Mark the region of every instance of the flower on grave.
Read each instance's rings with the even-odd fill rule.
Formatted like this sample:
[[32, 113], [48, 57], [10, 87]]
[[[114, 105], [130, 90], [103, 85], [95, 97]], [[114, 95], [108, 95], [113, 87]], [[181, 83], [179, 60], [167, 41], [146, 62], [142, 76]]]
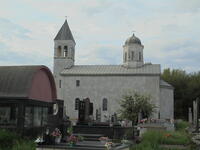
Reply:
[[110, 139], [107, 137], [100, 137], [99, 140], [102, 141], [108, 141]]
[[78, 141], [84, 141], [84, 137], [80, 135], [78, 135], [77, 139], [78, 137]]
[[45, 142], [44, 141], [42, 136], [38, 136], [36, 140], [34, 142], [38, 144]]
[[112, 142], [106, 142], [105, 145], [106, 149], [109, 150], [110, 150], [113, 144]]
[[147, 118], [143, 118], [145, 119], [140, 120], [140, 123], [146, 123], [147, 122]]
[[163, 136], [167, 138], [172, 136], [172, 135], [168, 133]]
[[58, 128], [54, 128], [56, 129], [50, 134], [54, 137], [61, 137], [62, 135], [59, 129]]
[[74, 144], [78, 142], [78, 138], [76, 136], [72, 135], [70, 136], [69, 136], [67, 140], [69, 143], [73, 143]]
[[125, 144], [129, 143], [129, 141], [125, 139], [124, 139], [120, 141], [122, 142], [121, 143]]

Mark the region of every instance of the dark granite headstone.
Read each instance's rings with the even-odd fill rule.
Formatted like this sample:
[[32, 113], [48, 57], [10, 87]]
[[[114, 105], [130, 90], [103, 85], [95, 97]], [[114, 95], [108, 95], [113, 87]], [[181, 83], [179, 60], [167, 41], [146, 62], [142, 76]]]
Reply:
[[85, 98], [85, 99], [82, 100], [84, 101], [79, 101], [79, 102], [78, 117], [79, 115], [78, 122], [80, 124], [86, 124], [91, 121], [90, 116], [94, 115], [93, 114], [93, 103], [91, 103], [89, 98]]

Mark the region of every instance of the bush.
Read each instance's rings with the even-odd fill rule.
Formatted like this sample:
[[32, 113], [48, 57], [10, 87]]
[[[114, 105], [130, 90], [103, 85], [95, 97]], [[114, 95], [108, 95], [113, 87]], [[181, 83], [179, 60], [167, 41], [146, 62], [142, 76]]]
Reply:
[[154, 144], [167, 144], [182, 145], [186, 145], [190, 143], [190, 139], [187, 133], [183, 131], [169, 132], [171, 131], [149, 131], [145, 133], [144, 133], [143, 137], [143, 141], [147, 141]]
[[0, 130], [0, 150], [35, 150], [36, 148], [36, 146], [34, 142], [33, 141], [29, 141], [25, 140], [15, 133], [7, 130], [1, 129]]
[[15, 133], [2, 129], [0, 131], [0, 148], [2, 149], [7, 148], [11, 148], [15, 143], [18, 138], [18, 137]]
[[190, 138], [186, 132], [184, 131], [176, 131], [172, 132], [168, 131], [147, 131], [147, 132], [143, 134], [142, 138], [142, 142], [131, 149], [132, 150], [168, 150], [164, 148], [160, 148], [159, 145], [163, 144], [178, 145], [185, 145], [190, 144]]
[[181, 120], [176, 122], [175, 123], [175, 129], [179, 131], [181, 130], [185, 130], [189, 125], [189, 123], [185, 121]]
[[36, 149], [36, 145], [33, 141], [29, 141], [23, 140], [19, 142], [18, 142], [13, 146], [12, 150], [35, 150]]

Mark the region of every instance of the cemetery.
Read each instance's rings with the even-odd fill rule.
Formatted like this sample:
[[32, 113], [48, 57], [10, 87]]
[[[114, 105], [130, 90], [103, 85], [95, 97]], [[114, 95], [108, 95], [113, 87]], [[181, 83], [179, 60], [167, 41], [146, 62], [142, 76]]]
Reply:
[[197, 150], [200, 146], [200, 136], [199, 121], [200, 105], [199, 96], [200, 73], [187, 75], [184, 71], [165, 69], [162, 74], [160, 64], [145, 63], [143, 57], [143, 46], [139, 38], [134, 34], [126, 40], [123, 46], [123, 63], [120, 65], [75, 65], [75, 41], [66, 19], [56, 36], [54, 40], [54, 59], [53, 72], [47, 67], [42, 65], [30, 66], [0, 66], [0, 150], [89, 150], [180, 150]]
[[[154, 119], [149, 117], [153, 111], [154, 105], [148, 102], [149, 99], [143, 95], [137, 95], [137, 93], [133, 93], [132, 97], [137, 96], [143, 98], [143, 102], [142, 105], [129, 105], [123, 110], [125, 114], [128, 108], [134, 108], [136, 116], [132, 121], [127, 114], [122, 121], [117, 114], [112, 115], [107, 122], [101, 122], [101, 114], [97, 113], [96, 119], [93, 118], [93, 104], [88, 97], [78, 102], [78, 119], [76, 123], [71, 122], [64, 109], [64, 101], [57, 99], [57, 94], [55, 88], [55, 83], [51, 72], [46, 66], [6, 66], [4, 67], [0, 67], [0, 90], [0, 124], [1, 128], [0, 133], [0, 142], [5, 143], [4, 146], [8, 148], [9, 143], [22, 143], [14, 146], [18, 147], [22, 146], [30, 148], [28, 149], [44, 150], [57, 149], [55, 150], [68, 149], [72, 149], [101, 150], [105, 149], [120, 150], [126, 150], [130, 148], [131, 150], [147, 148], [162, 149], [190, 149], [192, 150], [200, 145], [199, 122], [199, 99], [193, 100], [193, 106], [188, 108], [188, 123], [180, 120], [164, 119]], [[143, 110], [146, 114], [142, 114], [139, 108], [143, 108]], [[16, 137], [23, 137], [19, 142], [15, 142], [20, 139]], [[4, 138], [6, 134], [12, 138]], [[130, 100], [125, 98], [126, 102]], [[139, 97], [138, 102], [142, 100]], [[137, 107], [139, 111], [135, 111]], [[17, 131], [13, 133], [9, 131]], [[27, 143], [27, 138], [29, 139]]]

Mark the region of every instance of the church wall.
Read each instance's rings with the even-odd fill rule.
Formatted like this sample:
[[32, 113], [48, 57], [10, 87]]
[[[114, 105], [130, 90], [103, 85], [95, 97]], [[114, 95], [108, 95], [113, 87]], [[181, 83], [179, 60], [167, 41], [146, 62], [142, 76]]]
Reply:
[[160, 118], [163, 119], [173, 119], [174, 117], [174, 94], [173, 94], [174, 92], [172, 88], [164, 87], [159, 88], [161, 89], [160, 92], [161, 90], [160, 95], [161, 95], [160, 102], [161, 100], [160, 105]]
[[[60, 97], [64, 96], [65, 105], [67, 109], [66, 112], [72, 119], [76, 119], [78, 115], [78, 111], [76, 110], [75, 109], [75, 99], [78, 98], [82, 100], [84, 98], [89, 97], [91, 101], [94, 105], [94, 112], [93, 114], [95, 119], [96, 113], [96, 109], [102, 108], [102, 102], [103, 98], [107, 98], [108, 100], [108, 111], [102, 111], [102, 115], [103, 116], [107, 114], [113, 115], [119, 108], [119, 100], [121, 95], [128, 90], [134, 90], [139, 92], [142, 93], [150, 94], [152, 97], [152, 99], [159, 108], [160, 92], [160, 88], [159, 86], [160, 78], [158, 75], [152, 76], [145, 76], [139, 75], [141, 76], [63, 76], [63, 84], [65, 85], [61, 85], [65, 88], [62, 88], [60, 93], [57, 93], [61, 96]], [[80, 80], [80, 86], [76, 88], [76, 80]], [[157, 112], [154, 116], [154, 117], [158, 118], [158, 114]], [[102, 117], [102, 122], [104, 118]]]

